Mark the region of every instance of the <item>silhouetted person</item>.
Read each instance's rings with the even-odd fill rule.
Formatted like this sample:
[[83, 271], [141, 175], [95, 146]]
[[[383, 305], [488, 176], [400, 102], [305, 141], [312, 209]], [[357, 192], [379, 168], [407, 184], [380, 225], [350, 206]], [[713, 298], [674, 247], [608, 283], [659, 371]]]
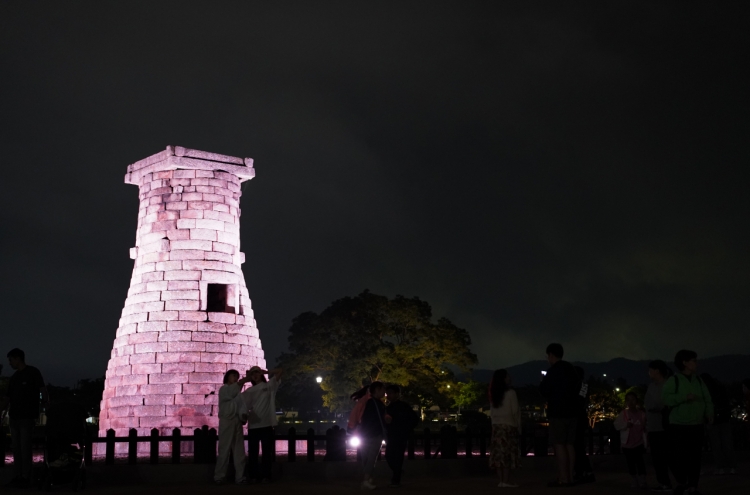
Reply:
[[638, 407], [638, 400], [635, 393], [630, 392], [625, 395], [625, 408], [614, 421], [614, 426], [621, 434], [621, 446], [627, 462], [629, 472], [633, 479], [631, 488], [647, 489], [645, 462], [644, 463], [646, 427], [647, 417], [645, 412]]
[[221, 484], [225, 483], [229, 460], [231, 454], [233, 458], [235, 470], [235, 480], [237, 484], [248, 484], [245, 474], [246, 459], [243, 428], [243, 421], [247, 421], [247, 410], [240, 395], [243, 386], [250, 380], [249, 375], [241, 379], [238, 370], [230, 369], [225, 373], [222, 386], [219, 390], [218, 399], [219, 412], [218, 455], [214, 475], [214, 483]]
[[9, 406], [9, 420], [14, 460], [14, 477], [9, 484], [13, 486], [27, 486], [31, 483], [33, 459], [32, 454], [32, 442], [33, 430], [40, 413], [40, 394], [44, 405], [48, 402], [47, 390], [41, 372], [35, 367], [25, 364], [25, 352], [15, 347], [7, 355], [11, 367], [15, 372], [10, 379], [6, 395], [2, 400], [2, 410]]
[[679, 350], [675, 356], [674, 363], [679, 372], [668, 379], [664, 386], [662, 395], [665, 405], [670, 408], [669, 417], [669, 435], [672, 453], [672, 471], [678, 485], [675, 489], [675, 495], [682, 495], [686, 490], [691, 493], [696, 493], [700, 475], [702, 447], [706, 421], [713, 423], [713, 405], [709, 390], [697, 374], [697, 353], [689, 350]]
[[585, 373], [582, 367], [576, 366], [574, 368], [581, 383], [581, 387], [578, 396], [579, 405], [577, 412], [577, 422], [575, 438], [575, 455], [574, 474], [573, 481], [578, 484], [594, 482], [595, 478], [590, 460], [587, 454], [586, 449], [585, 434], [589, 429], [588, 407], [589, 403], [588, 394], [588, 385], [585, 381]]
[[732, 437], [731, 418], [731, 405], [729, 396], [725, 387], [708, 373], [702, 373], [701, 377], [708, 388], [714, 407], [714, 423], [708, 426], [707, 430], [715, 465], [715, 474], [736, 474], [736, 464]]
[[500, 479], [498, 487], [503, 488], [514, 488], [518, 486], [510, 483], [510, 471], [520, 467], [520, 448], [521, 414], [516, 392], [511, 387], [511, 377], [504, 368], [494, 372], [489, 390], [490, 407], [490, 415], [492, 426], [492, 431], [489, 461], [490, 468], [497, 472]]
[[386, 390], [388, 402], [386, 409], [386, 426], [387, 434], [385, 456], [387, 462], [392, 472], [391, 487], [400, 487], [405, 451], [410, 436], [418, 421], [418, 417], [410, 405], [402, 400], [400, 388], [396, 385], [387, 385]]
[[369, 393], [370, 397], [366, 400], [360, 422], [356, 429], [361, 442], [360, 451], [364, 478], [360, 488], [371, 490], [376, 488], [372, 476], [376, 460], [385, 438], [385, 406], [382, 401], [385, 394], [385, 384], [376, 381], [369, 386]]
[[[278, 423], [276, 415], [275, 402], [276, 393], [280, 384], [282, 369], [278, 368], [268, 371], [264, 370], [257, 366], [253, 366], [247, 373], [253, 386], [241, 393], [248, 407], [248, 473], [251, 480], [255, 479], [263, 483], [269, 483], [272, 478], [272, 467], [275, 450], [275, 427]], [[262, 450], [262, 455], [259, 469], [259, 444]], [[270, 380], [266, 380], [265, 374], [270, 376]]]
[[672, 491], [672, 485], [669, 474], [669, 468], [670, 454], [667, 428], [668, 424], [668, 411], [662, 398], [662, 394], [665, 382], [672, 374], [671, 370], [663, 360], [656, 360], [649, 363], [648, 372], [651, 381], [646, 392], [644, 401], [647, 417], [646, 427], [647, 431], [648, 444], [658, 485], [655, 491]]
[[572, 365], [562, 359], [564, 351], [562, 345], [554, 343], [548, 346], [546, 350], [548, 361], [551, 366], [544, 377], [540, 385], [540, 392], [547, 402], [547, 415], [549, 419], [549, 432], [550, 440], [554, 447], [558, 471], [558, 479], [550, 483], [549, 487], [564, 486], [572, 486], [572, 479], [575, 460], [575, 441], [579, 403], [578, 396], [581, 384]]

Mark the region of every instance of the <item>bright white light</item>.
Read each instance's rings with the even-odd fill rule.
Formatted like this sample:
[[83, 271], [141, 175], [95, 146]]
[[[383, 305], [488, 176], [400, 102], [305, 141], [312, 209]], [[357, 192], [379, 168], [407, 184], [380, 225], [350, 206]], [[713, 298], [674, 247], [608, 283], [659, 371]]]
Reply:
[[350, 440], [350, 445], [353, 447], [359, 447], [361, 442], [359, 438], [357, 437], [352, 437]]
[[603, 377], [606, 377], [608, 375], [605, 373], [604, 372]]
[[618, 388], [614, 389], [618, 392], [620, 391], [620, 388]]
[[450, 385], [447, 385], [447, 388], [450, 389], [451, 388]]
[[321, 376], [317, 376], [315, 380], [316, 380], [317, 383], [322, 383], [323, 379]]

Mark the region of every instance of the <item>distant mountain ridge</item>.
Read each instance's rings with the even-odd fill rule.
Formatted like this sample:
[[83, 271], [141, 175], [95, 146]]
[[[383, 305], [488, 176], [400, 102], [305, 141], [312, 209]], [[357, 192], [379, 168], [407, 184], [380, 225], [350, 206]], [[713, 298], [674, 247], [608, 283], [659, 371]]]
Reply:
[[[617, 358], [601, 363], [589, 363], [574, 361], [573, 364], [583, 368], [587, 378], [592, 375], [601, 379], [605, 373], [606, 378], [613, 381], [623, 377], [629, 385], [641, 385], [649, 382], [648, 371], [648, 365], [651, 360], [633, 360], [625, 358]], [[698, 365], [698, 373], [708, 373], [720, 381], [726, 383], [738, 382], [750, 377], [750, 355], [727, 355], [700, 359]], [[541, 371], [549, 369], [548, 361], [538, 360], [504, 368], [511, 374], [514, 386], [537, 385], [541, 378]], [[477, 369], [472, 372], [472, 379], [489, 384], [494, 370]], [[671, 362], [666, 363], [674, 369]]]

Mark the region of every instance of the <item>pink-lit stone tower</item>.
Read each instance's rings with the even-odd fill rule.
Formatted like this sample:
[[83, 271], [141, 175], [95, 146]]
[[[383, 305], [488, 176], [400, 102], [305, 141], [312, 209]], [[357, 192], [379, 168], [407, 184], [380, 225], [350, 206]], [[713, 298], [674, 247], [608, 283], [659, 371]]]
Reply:
[[100, 436], [112, 427], [118, 436], [127, 435], [130, 428], [136, 428], [139, 435], [148, 435], [152, 428], [158, 428], [166, 436], [177, 426], [186, 433], [204, 425], [218, 427], [217, 395], [208, 395], [221, 387], [224, 371], [233, 368], [243, 371], [253, 365], [266, 366], [241, 267], [245, 255], [240, 250], [239, 230], [241, 183], [255, 176], [251, 160], [168, 145], [165, 150], [128, 166], [125, 182], [139, 186], [140, 203], [135, 247], [129, 251], [135, 261], [131, 282], [108, 366], [100, 416]]

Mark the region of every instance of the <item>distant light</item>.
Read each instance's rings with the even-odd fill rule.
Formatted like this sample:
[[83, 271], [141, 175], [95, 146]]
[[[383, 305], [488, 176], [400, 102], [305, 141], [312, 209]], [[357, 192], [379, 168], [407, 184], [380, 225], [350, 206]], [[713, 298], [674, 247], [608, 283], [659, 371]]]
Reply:
[[606, 377], [608, 375], [605, 373], [604, 372], [603, 377]]
[[447, 388], [449, 389], [452, 387], [449, 385], [447, 385]]
[[317, 376], [315, 380], [316, 380], [316, 382], [320, 384], [321, 382], [322, 384], [323, 378], [321, 376]]
[[357, 437], [352, 437], [349, 442], [352, 447], [359, 447], [361, 443], [360, 439]]
[[620, 388], [618, 388], [614, 389], [618, 392], [620, 391]]

